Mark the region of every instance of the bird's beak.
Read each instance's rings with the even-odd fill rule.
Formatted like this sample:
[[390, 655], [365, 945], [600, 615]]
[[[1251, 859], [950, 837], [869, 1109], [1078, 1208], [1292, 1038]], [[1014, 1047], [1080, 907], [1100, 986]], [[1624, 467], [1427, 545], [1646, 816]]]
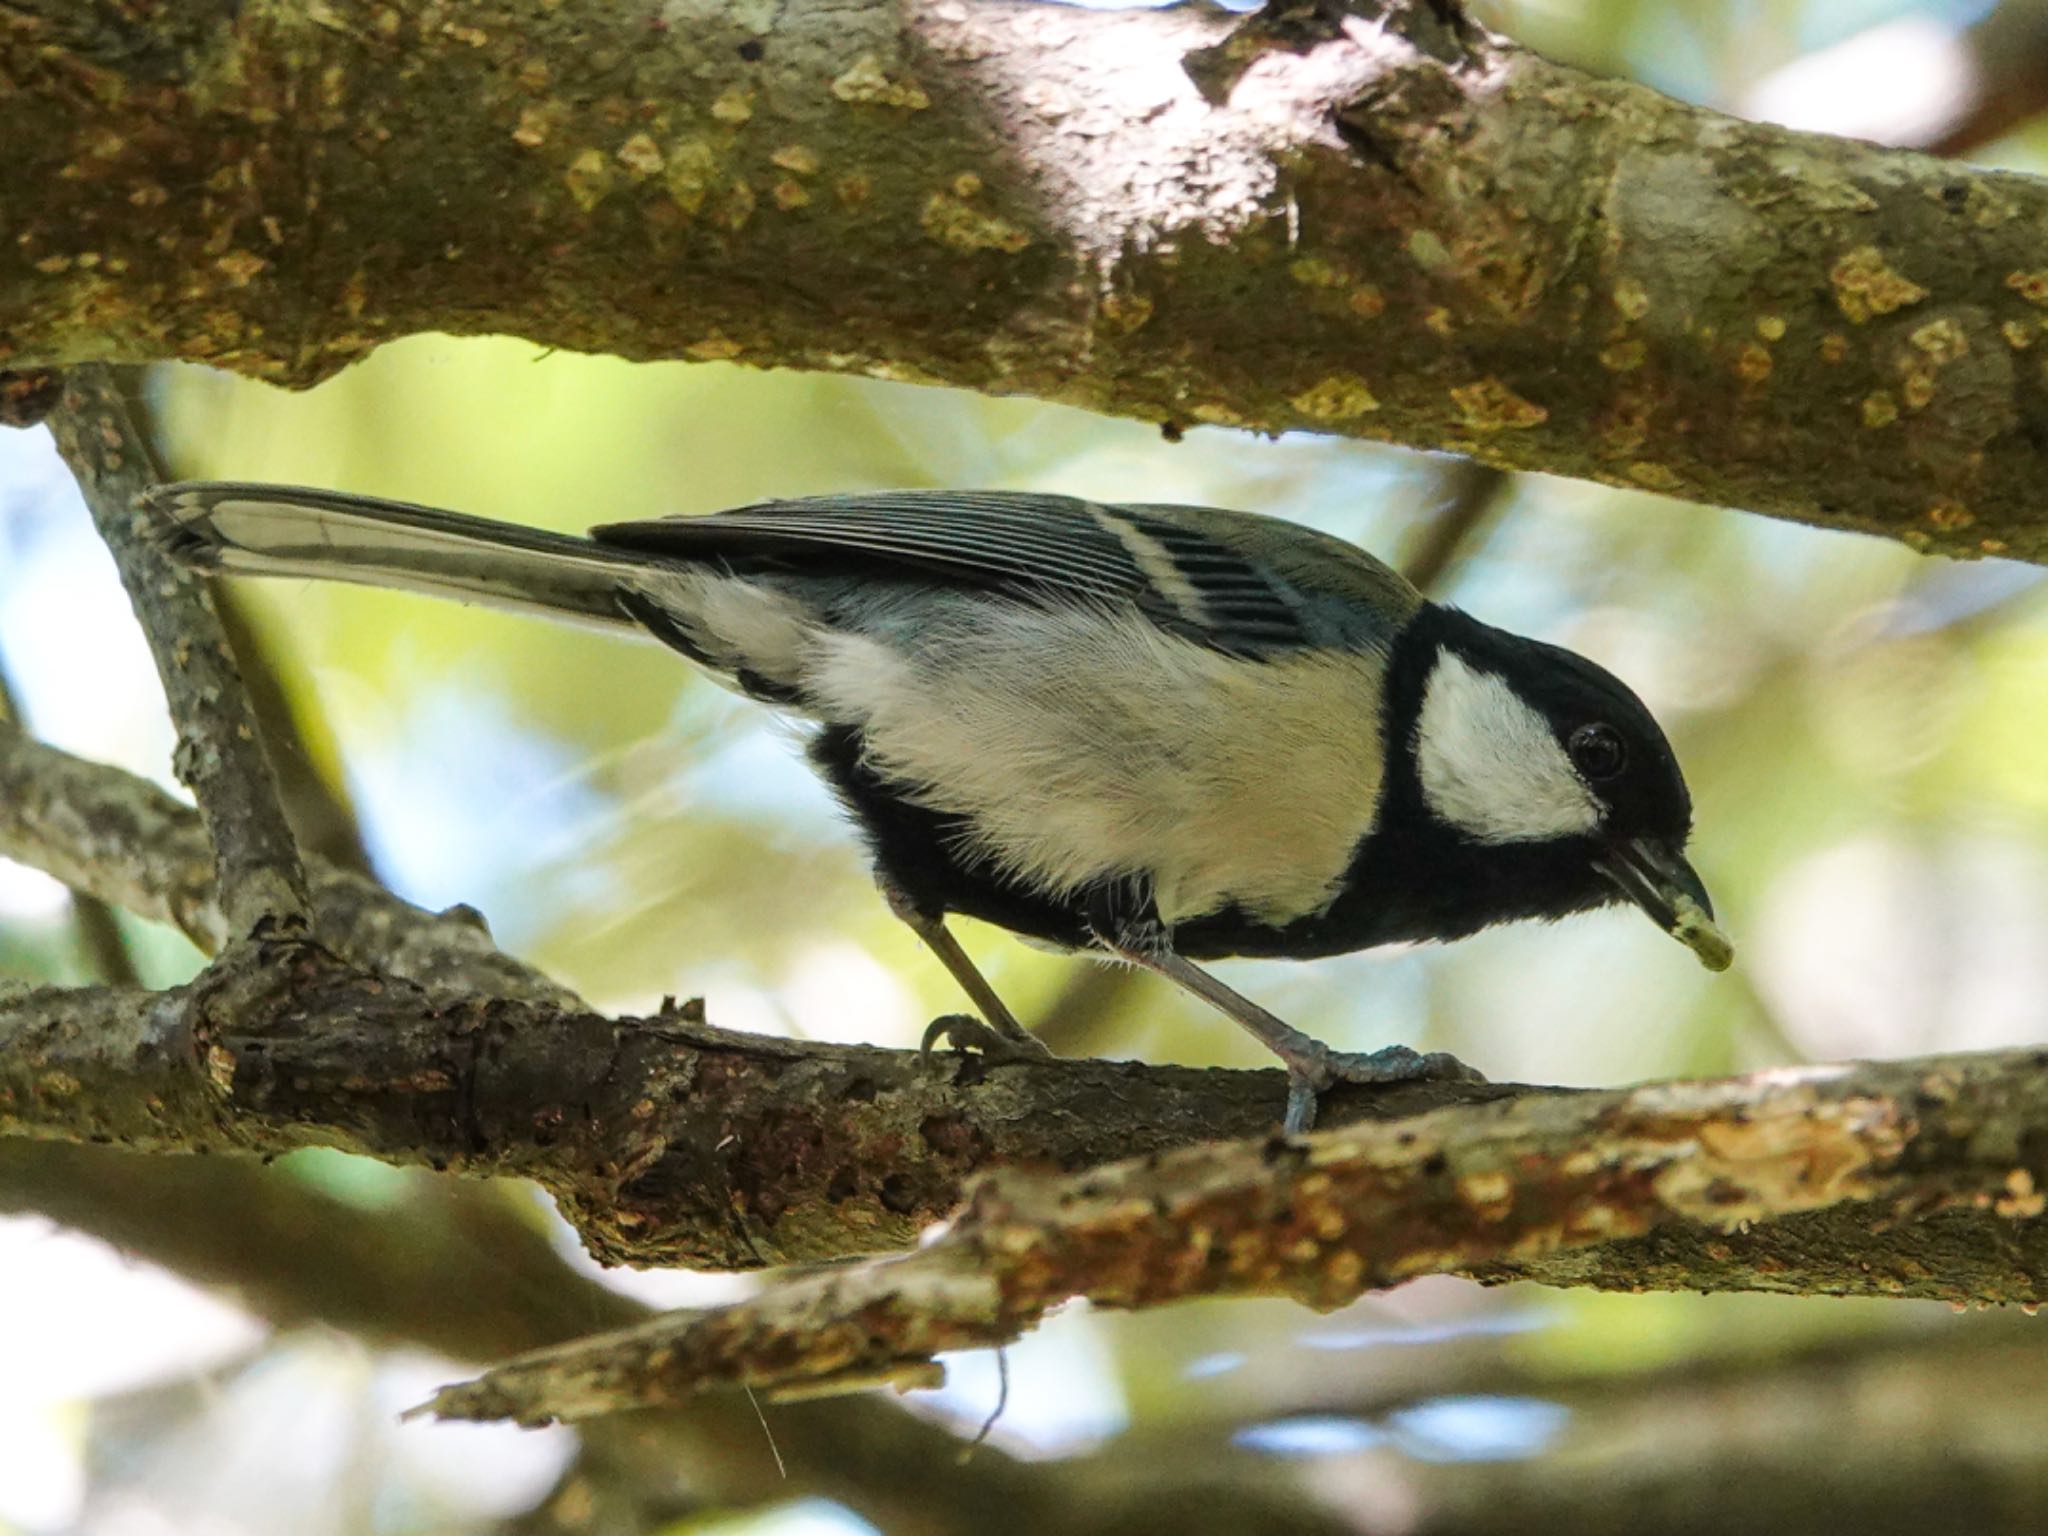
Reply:
[[1691, 949], [1707, 969], [1721, 972], [1733, 963], [1733, 945], [1714, 921], [1712, 904], [1700, 878], [1677, 848], [1655, 838], [1635, 838], [1614, 843], [1594, 860], [1595, 867], [1664, 930]]

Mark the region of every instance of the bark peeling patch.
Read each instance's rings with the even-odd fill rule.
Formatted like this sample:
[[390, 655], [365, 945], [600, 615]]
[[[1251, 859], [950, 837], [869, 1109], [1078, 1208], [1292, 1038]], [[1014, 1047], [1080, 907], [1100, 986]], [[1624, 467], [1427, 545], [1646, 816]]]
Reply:
[[979, 178], [971, 173], [962, 173], [947, 190], [932, 192], [925, 204], [920, 221], [924, 233], [936, 242], [962, 252], [992, 251], [1013, 255], [1024, 250], [1033, 241], [1030, 232], [978, 201], [982, 186]]
[[931, 106], [931, 98], [915, 80], [890, 74], [876, 55], [864, 54], [831, 82], [831, 93], [841, 102], [903, 109], [907, 111], [923, 111]]

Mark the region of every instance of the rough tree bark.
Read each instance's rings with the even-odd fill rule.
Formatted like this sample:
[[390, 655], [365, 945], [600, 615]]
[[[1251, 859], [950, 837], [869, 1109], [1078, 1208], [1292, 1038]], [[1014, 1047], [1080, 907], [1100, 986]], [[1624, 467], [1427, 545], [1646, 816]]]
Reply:
[[141, 434], [134, 430], [122, 401], [120, 375], [94, 367], [66, 381], [71, 407], [50, 417], [60, 450], [81, 482], [100, 532], [116, 563], [157, 666], [177, 736], [173, 767], [195, 794], [219, 870], [219, 903], [232, 932], [249, 935], [260, 924], [303, 925], [307, 902], [303, 869], [224, 629], [206, 586], [180, 574], [149, 536], [145, 514], [131, 506], [137, 494], [163, 479]]
[[322, 4], [3, 0], [0, 45], [0, 366], [183, 356], [298, 385], [323, 377], [383, 340], [417, 330], [499, 331], [636, 357], [730, 358], [1030, 393], [1159, 421], [1351, 432], [1900, 537], [1920, 548], [2048, 558], [2039, 500], [2048, 417], [2048, 271], [2038, 246], [2048, 184], [1904, 153], [1748, 125], [1548, 63], [1462, 19], [1440, 0], [1299, 4], [1260, 24], [1191, 10], [1111, 14], [962, 0], [626, 5], [607, 0], [322, 0]]
[[[1991, 1209], [2008, 1218], [2040, 1216], [2044, 1204], [2021, 1148], [2048, 1116], [2047, 1056], [2031, 1053], [1777, 1074], [1765, 1079], [1535, 1098], [1333, 1131], [1307, 1141], [1219, 1142], [1061, 1177], [1011, 1175], [984, 1183], [948, 1232], [909, 1256], [783, 1282], [751, 1300], [697, 1314], [671, 1314], [628, 1332], [548, 1349], [436, 1396], [442, 1416], [547, 1420], [667, 1403], [711, 1385], [741, 1384], [798, 1393], [925, 1379], [940, 1352], [1008, 1342], [1072, 1296], [1130, 1308], [1204, 1295], [1278, 1294], [1326, 1308], [1416, 1274], [1506, 1268], [1649, 1231], [1676, 1219], [1731, 1233], [1784, 1214], [1856, 1203], [1877, 1226], [1905, 1225], [1941, 1209]], [[1917, 1281], [1920, 1265], [1894, 1249], [1867, 1287], [1896, 1294]], [[1799, 1290], [1835, 1289], [1819, 1276], [1778, 1274]], [[2033, 1301], [2042, 1279], [2007, 1270]]]

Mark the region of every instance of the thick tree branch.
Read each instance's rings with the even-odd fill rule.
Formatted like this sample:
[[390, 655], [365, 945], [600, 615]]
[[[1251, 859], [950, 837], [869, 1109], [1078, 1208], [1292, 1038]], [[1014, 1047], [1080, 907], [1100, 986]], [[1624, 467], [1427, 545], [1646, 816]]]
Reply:
[[668, 22], [659, 7], [602, 0], [480, 0], [455, 13], [414, 0], [334, 0], [315, 8], [170, 0], [144, 10], [4, 0], [0, 24], [0, 365], [184, 356], [295, 384], [323, 377], [384, 339], [422, 330], [507, 331], [586, 350], [871, 372], [1053, 398], [1156, 420], [1350, 432], [1897, 536], [1918, 547], [2048, 558], [2040, 500], [2048, 384], [2035, 364], [2048, 288], [2036, 233], [2048, 213], [2048, 183], [1736, 121], [1547, 63], [1423, 0], [1303, 7], [1261, 30], [1191, 8], [1113, 15], [986, 0], [807, 0]]
[[[693, 1007], [656, 1019], [615, 1021], [578, 1009], [480, 995], [432, 997], [390, 977], [350, 969], [311, 945], [279, 942], [229, 951], [193, 984], [164, 995], [108, 989], [0, 991], [0, 1133], [120, 1143], [140, 1150], [276, 1152], [324, 1143], [398, 1162], [536, 1179], [555, 1194], [593, 1252], [607, 1261], [740, 1268], [901, 1247], [957, 1205], [964, 1183], [985, 1168], [1013, 1163], [1073, 1168], [1217, 1135], [1256, 1135], [1276, 1123], [1285, 1090], [1278, 1072], [1215, 1072], [1104, 1062], [1062, 1062], [1048, 1072], [952, 1057], [928, 1064], [913, 1052], [793, 1042], [711, 1029]], [[1337, 1095], [1334, 1115], [1445, 1103], [1433, 1087], [1390, 1095]]]
[[[974, 1176], [1001, 1167], [1076, 1169], [1216, 1138], [1269, 1134], [1283, 1093], [1279, 1073], [1206, 1071], [1089, 1061], [985, 1067], [976, 1057], [925, 1063], [914, 1053], [780, 1041], [710, 1029], [691, 1009], [653, 1020], [622, 1020], [496, 997], [432, 998], [395, 980], [349, 969], [310, 945], [280, 942], [231, 951], [195, 984], [170, 994], [12, 989], [0, 1004], [0, 1134], [114, 1142], [139, 1149], [274, 1152], [315, 1143], [472, 1174], [531, 1177], [552, 1192], [593, 1253], [610, 1262], [743, 1267], [899, 1248], [954, 1209]], [[1946, 1198], [1903, 1212], [1893, 1198], [1922, 1185], [1833, 1183], [1830, 1200], [1764, 1207], [1748, 1230], [1731, 1234], [1700, 1211], [1648, 1200], [1608, 1212], [1616, 1224], [1575, 1244], [1459, 1248], [1447, 1228], [1431, 1246], [1440, 1266], [1480, 1275], [1626, 1288], [1752, 1289], [2035, 1302], [2048, 1272], [2048, 1223], [2008, 1221], [2039, 1208], [2031, 1189], [2048, 1112], [2034, 1056], [2016, 1054], [1843, 1069], [1838, 1080], [1914, 1121], [1898, 1179], [1928, 1175], [1949, 1191], [1989, 1190], [1981, 1207]], [[1501, 1100], [1558, 1131], [1543, 1155], [1601, 1170], [1614, 1144], [1595, 1137], [1617, 1097], [1484, 1084], [1336, 1093], [1332, 1123], [1370, 1116], [1392, 1137], [1435, 1108], [1474, 1146], [1513, 1144]], [[1766, 1079], [1720, 1089], [1735, 1117], [1749, 1100], [1782, 1109], [1790, 1093]], [[1980, 1139], [1968, 1155], [1926, 1132], [1975, 1117]], [[1909, 1099], [1943, 1092], [1952, 1077], [1963, 1097], [1943, 1117]], [[1410, 1213], [1419, 1231], [1448, 1215], [1433, 1204]]]
[[146, 519], [133, 508], [134, 497], [157, 482], [150, 452], [111, 369], [89, 365], [67, 375], [62, 402], [47, 421], [121, 573], [157, 666], [179, 739], [173, 765], [197, 800], [219, 866], [220, 903], [232, 930], [244, 935], [266, 921], [302, 921], [308, 915], [304, 872], [223, 626], [202, 582], [173, 565], [150, 539]]

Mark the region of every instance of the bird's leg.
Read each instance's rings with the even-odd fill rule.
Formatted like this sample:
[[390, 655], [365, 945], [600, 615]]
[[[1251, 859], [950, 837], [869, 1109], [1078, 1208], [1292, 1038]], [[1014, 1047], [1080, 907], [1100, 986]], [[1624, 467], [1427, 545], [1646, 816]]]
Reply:
[[1479, 1081], [1481, 1075], [1447, 1053], [1420, 1053], [1405, 1045], [1391, 1045], [1369, 1053], [1339, 1051], [1299, 1031], [1180, 956], [1157, 918], [1119, 924], [1113, 934], [1097, 934], [1104, 947], [1131, 963], [1165, 977], [1242, 1026], [1281, 1059], [1290, 1079], [1283, 1131], [1295, 1135], [1313, 1128], [1319, 1094], [1335, 1082], [1392, 1083], [1420, 1080]]
[[1408, 1046], [1395, 1043], [1371, 1052], [1342, 1052], [1299, 1031], [1168, 949], [1164, 954], [1138, 961], [1200, 998], [1248, 1030], [1280, 1058], [1289, 1075], [1288, 1101], [1282, 1130], [1291, 1135], [1313, 1128], [1319, 1094], [1335, 1082], [1394, 1083], [1421, 1080], [1478, 1081], [1481, 1075], [1446, 1052], [1421, 1053]]
[[988, 1056], [1041, 1059], [1051, 1057], [1051, 1051], [1019, 1023], [944, 924], [943, 916], [926, 911], [887, 875], [877, 875], [877, 883], [892, 913], [906, 924], [931, 949], [981, 1014], [980, 1020], [960, 1013], [943, 1016], [928, 1027], [919, 1048], [928, 1055], [942, 1039], [958, 1047], [973, 1045]]

